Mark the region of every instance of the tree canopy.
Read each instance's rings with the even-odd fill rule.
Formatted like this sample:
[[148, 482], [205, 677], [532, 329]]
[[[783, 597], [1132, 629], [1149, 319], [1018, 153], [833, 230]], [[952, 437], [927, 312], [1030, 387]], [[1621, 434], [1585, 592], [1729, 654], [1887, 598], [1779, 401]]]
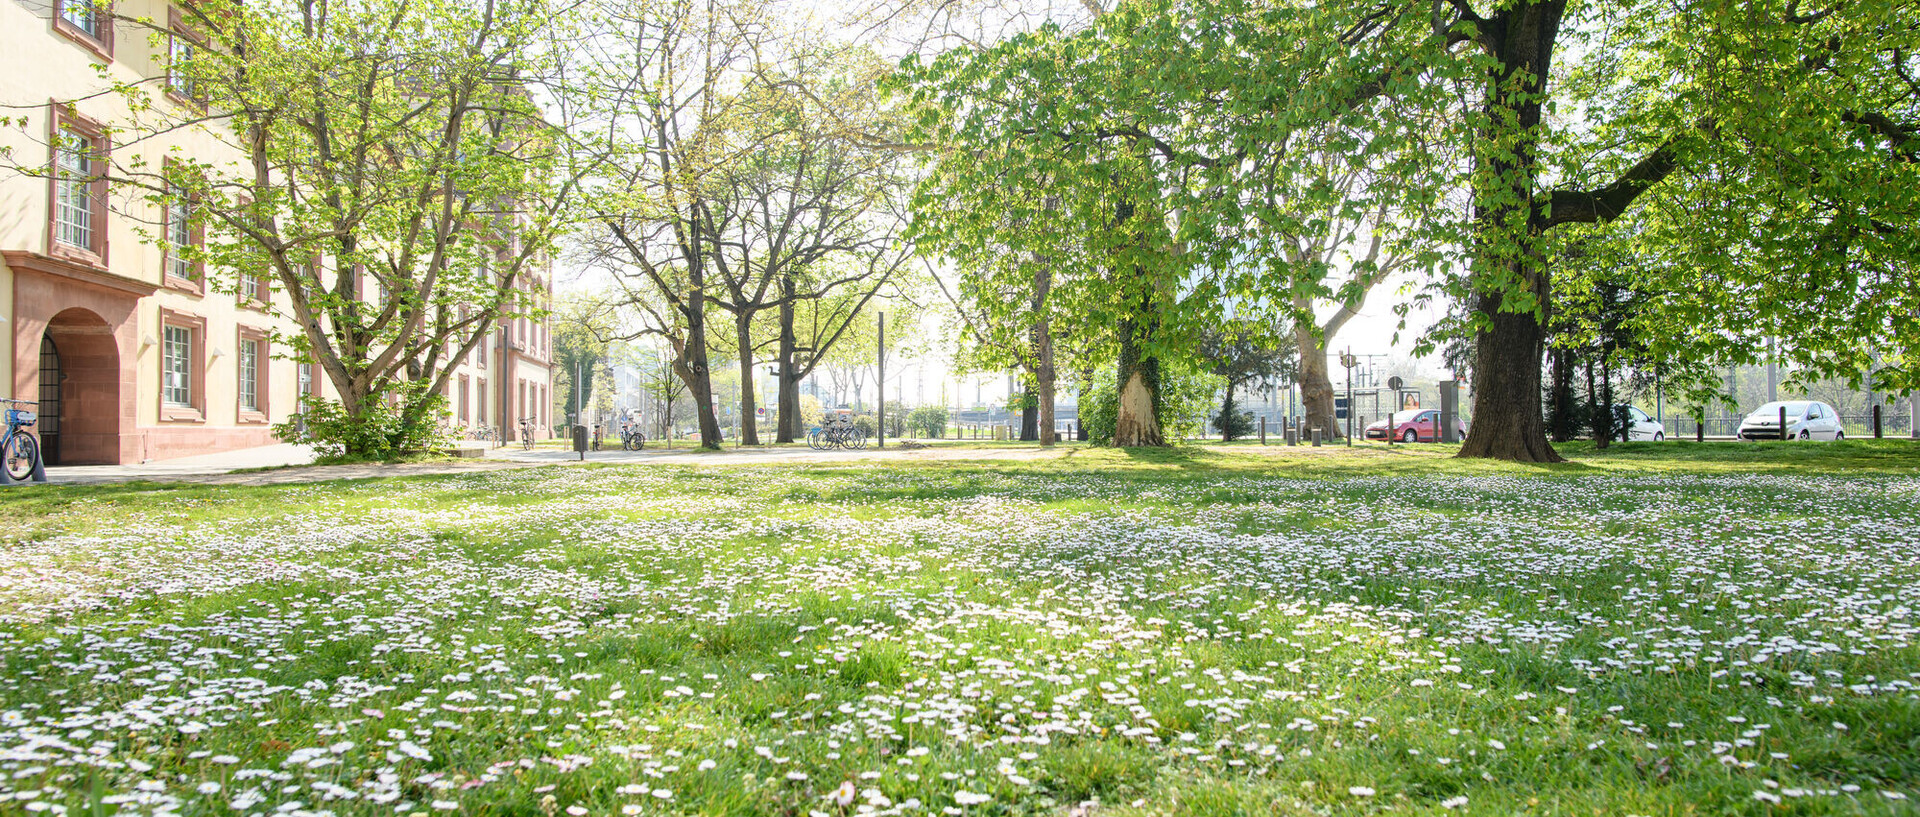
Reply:
[[[1428, 273], [1432, 296], [1466, 302], [1462, 328], [1473, 335], [1476, 431], [1462, 455], [1553, 460], [1540, 419], [1540, 370], [1559, 252], [1578, 238], [1633, 242], [1643, 288], [1660, 293], [1646, 328], [1676, 350], [1739, 357], [1757, 325], [1790, 337], [1782, 351], [1814, 372], [1863, 373], [1871, 346], [1881, 359], [1871, 374], [1882, 387], [1913, 388], [1912, 235], [1920, 87], [1914, 83], [1915, 11], [1906, 2], [1846, 3], [1809, 10], [1796, 3], [1415, 2], [1141, 1], [1125, 3], [1076, 31], [1048, 25], [987, 47], [906, 60], [898, 84], [920, 108], [913, 137], [939, 147], [916, 205], [923, 237], [946, 252], [998, 252], [1003, 264], [1044, 253], [1060, 272], [1059, 303], [1088, 323], [1155, 327], [1141, 338], [1148, 353], [1192, 349], [1191, 330], [1234, 310], [1289, 303], [1288, 294], [1321, 286], [1322, 275], [1272, 250], [1282, 237], [1323, 232], [1326, 218], [1355, 220], [1383, 201], [1405, 210], [1388, 231], [1421, 251], [1410, 268]], [[1319, 151], [1379, 176], [1371, 195], [1352, 196], [1316, 183], [1305, 157]]]

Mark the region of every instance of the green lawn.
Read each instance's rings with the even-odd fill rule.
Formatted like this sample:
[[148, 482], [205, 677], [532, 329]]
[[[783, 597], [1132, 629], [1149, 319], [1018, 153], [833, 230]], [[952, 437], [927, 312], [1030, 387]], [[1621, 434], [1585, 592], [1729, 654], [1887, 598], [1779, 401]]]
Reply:
[[1451, 460], [1442, 446], [1271, 449], [1215, 445], [1142, 453], [1080, 448], [1044, 461], [802, 467], [572, 467], [260, 488], [154, 485], [17, 489], [0, 494], [0, 813], [872, 814], [1911, 813], [1920, 781], [1920, 443], [1853, 441], [1840, 444], [1646, 444], [1564, 449], [1573, 462], [1537, 467]]

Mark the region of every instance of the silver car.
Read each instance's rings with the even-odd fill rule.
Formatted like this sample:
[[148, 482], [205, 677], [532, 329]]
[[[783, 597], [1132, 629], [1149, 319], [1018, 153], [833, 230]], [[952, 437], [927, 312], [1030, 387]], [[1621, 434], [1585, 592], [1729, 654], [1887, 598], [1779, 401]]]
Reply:
[[1818, 401], [1774, 401], [1763, 405], [1744, 418], [1739, 426], [1738, 437], [1743, 440], [1782, 440], [1780, 424], [1781, 408], [1785, 408], [1786, 439], [1813, 440], [1844, 440], [1844, 433], [1837, 412], [1828, 404]]

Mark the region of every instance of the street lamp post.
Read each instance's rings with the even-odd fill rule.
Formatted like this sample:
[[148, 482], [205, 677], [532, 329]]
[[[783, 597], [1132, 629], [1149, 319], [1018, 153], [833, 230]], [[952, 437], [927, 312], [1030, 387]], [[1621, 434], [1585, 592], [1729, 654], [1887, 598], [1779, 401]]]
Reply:
[[1348, 447], [1352, 445], [1354, 417], [1354, 407], [1352, 385], [1352, 370], [1357, 362], [1355, 356], [1351, 353], [1350, 349], [1341, 354], [1340, 361], [1346, 372], [1346, 393], [1347, 401], [1346, 434]]
[[877, 340], [878, 352], [878, 381], [876, 388], [878, 399], [876, 431], [879, 448], [885, 448], [885, 408], [884, 403], [885, 357], [884, 312], [878, 312]]

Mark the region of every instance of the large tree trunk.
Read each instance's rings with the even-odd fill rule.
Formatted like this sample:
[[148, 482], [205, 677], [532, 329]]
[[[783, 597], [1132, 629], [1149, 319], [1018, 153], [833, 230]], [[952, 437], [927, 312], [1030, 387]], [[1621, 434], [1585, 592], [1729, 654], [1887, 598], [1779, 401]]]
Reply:
[[704, 268], [698, 248], [703, 246], [699, 237], [700, 219], [695, 215], [689, 226], [694, 234], [690, 246], [696, 249], [689, 253], [688, 277], [689, 289], [685, 314], [687, 318], [686, 338], [675, 362], [675, 369], [687, 386], [694, 401], [701, 435], [701, 447], [717, 451], [722, 445], [722, 437], [713, 398], [710, 366], [707, 351], [706, 308]]
[[794, 325], [795, 309], [793, 300], [795, 285], [790, 275], [782, 278], [782, 303], [779, 310], [780, 337], [778, 352], [778, 408], [776, 441], [780, 443], [792, 443], [803, 435], [799, 388], [800, 380], [795, 364], [797, 341]]
[[[1114, 445], [1121, 447], [1166, 446], [1160, 414], [1160, 363], [1148, 350], [1157, 326], [1154, 301], [1154, 283], [1141, 268], [1128, 268], [1121, 277], [1140, 289], [1137, 312], [1120, 320], [1117, 327], [1119, 354], [1117, 363], [1116, 418]], [[1131, 201], [1123, 200], [1116, 204], [1114, 222], [1117, 229], [1131, 229], [1136, 207]]]
[[1045, 447], [1054, 445], [1056, 428], [1055, 403], [1056, 372], [1054, 368], [1053, 349], [1046, 309], [1051, 287], [1051, 266], [1043, 259], [1036, 259], [1033, 306], [1038, 317], [1032, 331], [1033, 349], [1035, 364], [1032, 372], [1037, 400], [1037, 423], [1041, 445]]
[[702, 344], [687, 344], [696, 351], [685, 352], [675, 361], [674, 370], [688, 387], [689, 397], [693, 400], [700, 430], [702, 447], [717, 450], [721, 447], [721, 433], [714, 407], [709, 365]]
[[1235, 407], [1234, 394], [1235, 389], [1233, 381], [1229, 380], [1226, 386], [1221, 410], [1216, 420], [1216, 425], [1222, 435], [1222, 442], [1231, 442], [1234, 438], [1231, 432], [1233, 411]]
[[1038, 418], [1038, 397], [1034, 388], [1028, 387], [1024, 393], [1023, 408], [1021, 414], [1021, 428], [1019, 440], [1024, 441], [1039, 441]]
[[1546, 439], [1541, 409], [1541, 368], [1545, 331], [1533, 312], [1488, 312], [1490, 326], [1477, 333], [1477, 351], [1474, 369], [1474, 411], [1472, 429], [1458, 456], [1473, 458], [1490, 458], [1523, 462], [1563, 462]]
[[[1603, 410], [1602, 415], [1602, 425], [1608, 442], [1618, 439], [1625, 441], [1620, 433], [1625, 430], [1617, 421], [1619, 414], [1614, 405], [1614, 398], [1611, 383], [1611, 371], [1603, 356], [1601, 367], [1601, 390]], [[1600, 448], [1605, 448], [1607, 444], [1602, 444]]]
[[1585, 365], [1586, 389], [1589, 427], [1597, 448], [1604, 449], [1608, 447], [1610, 436], [1606, 430], [1607, 407], [1603, 405], [1596, 390], [1596, 384], [1593, 361], [1589, 359]]
[[1344, 434], [1336, 416], [1335, 393], [1327, 365], [1326, 338], [1316, 337], [1310, 327], [1296, 323], [1294, 334], [1299, 357], [1298, 376], [1305, 422], [1302, 435], [1310, 437], [1312, 429], [1321, 429], [1324, 437], [1330, 440], [1343, 438]]
[[754, 373], [753, 344], [751, 334], [751, 313], [744, 313], [736, 318], [736, 334], [741, 381], [740, 416], [741, 436], [738, 444], [755, 446], [759, 445], [756, 416], [757, 400], [754, 385]]
[[[1160, 415], [1160, 365], [1157, 358], [1145, 352], [1141, 340], [1152, 320], [1143, 309], [1141, 321], [1146, 324], [1137, 328], [1134, 319], [1121, 320], [1119, 327], [1120, 350], [1118, 364], [1117, 408], [1114, 444], [1121, 447], [1166, 446]], [[1150, 306], [1149, 297], [1144, 299]]]
[[[1473, 430], [1457, 456], [1531, 462], [1562, 462], [1547, 440], [1542, 415], [1541, 379], [1550, 291], [1537, 243], [1545, 227], [1534, 205], [1541, 107], [1565, 0], [1521, 1], [1497, 15], [1490, 32], [1498, 67], [1489, 78], [1485, 104], [1486, 125], [1478, 143], [1473, 197], [1476, 226], [1472, 280], [1476, 315], [1481, 322], [1474, 374]], [[1516, 287], [1525, 287], [1535, 298], [1517, 311], [1504, 311], [1505, 293]]]

